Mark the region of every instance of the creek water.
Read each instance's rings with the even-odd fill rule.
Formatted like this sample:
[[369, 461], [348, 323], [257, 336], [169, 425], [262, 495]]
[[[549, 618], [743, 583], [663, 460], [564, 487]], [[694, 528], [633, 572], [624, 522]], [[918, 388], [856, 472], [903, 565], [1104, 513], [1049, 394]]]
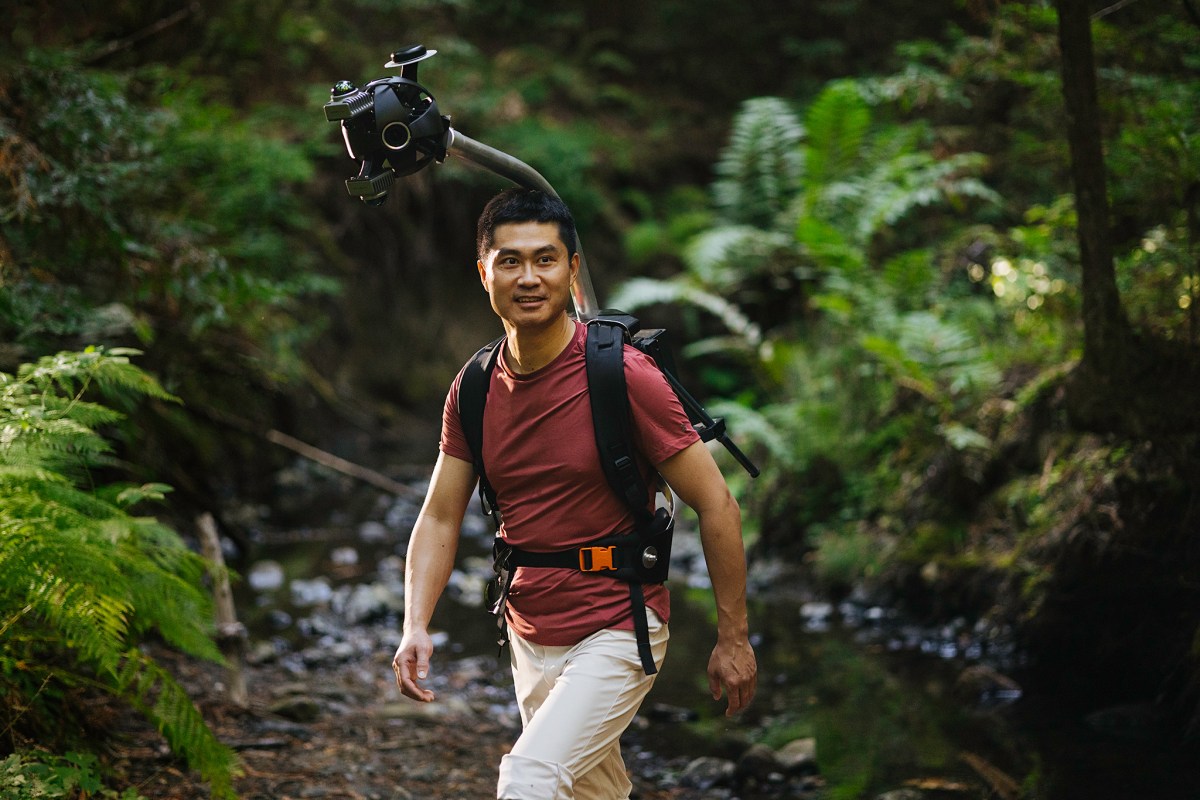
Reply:
[[[639, 757], [685, 762], [700, 755], [735, 759], [751, 742], [777, 747], [799, 739], [814, 739], [819, 776], [805, 794], [716, 792], [712, 797], [770, 797], [875, 798], [892, 791], [894, 798], [988, 798], [1197, 800], [1200, 796], [1200, 769], [1157, 739], [1153, 724], [1129, 724], [1119, 711], [1092, 719], [1059, 708], [1053, 699], [1022, 691], [1004, 675], [1020, 673], [1020, 657], [1006, 642], [1003, 632], [977, 630], [963, 623], [930, 630], [906, 623], [888, 610], [851, 600], [833, 605], [807, 596], [789, 578], [756, 579], [752, 593], [752, 632], [759, 663], [759, 689], [754, 705], [737, 719], [727, 719], [708, 693], [705, 668], [715, 635], [711, 602], [694, 533], [679, 533], [672, 573], [672, 635], [667, 661], [634, 729]], [[393, 642], [400, 618], [402, 558], [416, 508], [409, 502], [379, 507], [381, 521], [265, 536], [253, 547], [238, 591], [239, 611], [258, 643], [271, 642], [276, 652], [298, 651], [314, 638], [336, 639], [331, 629], [366, 625], [389, 630]], [[433, 620], [442, 660], [496, 654], [494, 626], [481, 609], [489, 535], [480, 522], [465, 527], [456, 572]], [[342, 622], [314, 624], [321, 614], [343, 615]]]

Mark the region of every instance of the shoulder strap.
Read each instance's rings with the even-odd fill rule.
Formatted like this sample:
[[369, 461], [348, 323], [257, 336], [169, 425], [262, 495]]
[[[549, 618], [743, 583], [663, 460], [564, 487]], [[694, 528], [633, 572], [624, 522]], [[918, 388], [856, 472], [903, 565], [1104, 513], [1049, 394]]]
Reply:
[[647, 487], [640, 474], [634, 454], [632, 427], [625, 377], [623, 347], [629, 334], [627, 328], [619, 322], [597, 318], [588, 322], [585, 357], [594, 433], [602, 467], [608, 482], [631, 510], [640, 524], [653, 519], [647, 507]]
[[481, 498], [485, 504], [485, 512], [495, 521], [499, 521], [495, 515], [497, 508], [494, 492], [486, 477], [482, 455], [483, 441], [483, 415], [491, 375], [505, 338], [501, 336], [478, 351], [465, 365], [460, 382], [458, 395], [459, 415], [467, 445], [471, 452], [475, 471], [480, 481]]

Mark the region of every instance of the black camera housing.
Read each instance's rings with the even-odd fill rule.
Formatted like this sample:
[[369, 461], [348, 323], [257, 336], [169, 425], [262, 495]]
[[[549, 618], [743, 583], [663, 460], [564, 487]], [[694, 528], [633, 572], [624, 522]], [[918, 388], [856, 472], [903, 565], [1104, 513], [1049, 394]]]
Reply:
[[348, 193], [371, 205], [379, 205], [384, 201], [397, 176], [411, 175], [431, 163], [445, 161], [450, 119], [441, 115], [434, 96], [416, 81], [417, 63], [437, 53], [418, 45], [410, 45], [395, 51], [386, 68], [401, 68], [401, 74], [374, 80], [360, 88], [349, 81], [340, 81], [332, 87], [330, 102], [324, 106], [327, 121], [339, 122], [349, 157], [360, 162], [359, 174], [345, 182]]

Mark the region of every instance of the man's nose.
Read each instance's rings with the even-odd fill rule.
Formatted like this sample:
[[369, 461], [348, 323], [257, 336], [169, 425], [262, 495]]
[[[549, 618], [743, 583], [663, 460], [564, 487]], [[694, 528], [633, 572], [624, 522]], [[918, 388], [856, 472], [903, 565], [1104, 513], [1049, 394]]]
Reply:
[[532, 284], [537, 282], [537, 274], [532, 263], [527, 262], [523, 267], [518, 278], [519, 283], [524, 284]]

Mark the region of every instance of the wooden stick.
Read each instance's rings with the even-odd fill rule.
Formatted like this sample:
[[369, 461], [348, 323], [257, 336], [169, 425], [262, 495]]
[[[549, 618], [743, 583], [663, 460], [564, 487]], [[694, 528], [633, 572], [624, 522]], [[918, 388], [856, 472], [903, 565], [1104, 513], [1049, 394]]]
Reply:
[[396, 481], [374, 470], [347, 460], [302, 441], [280, 431], [272, 429], [265, 434], [265, 438], [271, 442], [289, 449], [317, 463], [375, 486], [394, 495], [423, 498], [423, 493]]
[[243, 709], [248, 706], [248, 693], [244, 670], [244, 657], [246, 648], [247, 632], [244, 626], [237, 620], [228, 573], [221, 550], [218, 532], [213, 514], [205, 512], [197, 518], [202, 554], [215, 566], [212, 570], [214, 599], [217, 627], [217, 643], [226, 659], [229, 672], [229, 697], [232, 702]]

